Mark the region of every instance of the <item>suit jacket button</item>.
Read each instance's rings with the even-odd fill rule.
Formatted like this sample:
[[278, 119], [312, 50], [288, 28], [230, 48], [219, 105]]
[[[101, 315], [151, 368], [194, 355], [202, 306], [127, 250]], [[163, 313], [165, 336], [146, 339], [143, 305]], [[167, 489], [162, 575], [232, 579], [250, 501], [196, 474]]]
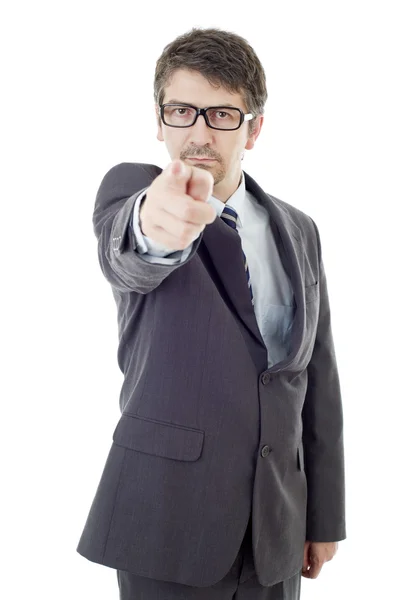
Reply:
[[269, 373], [263, 373], [261, 380], [264, 385], [268, 384], [270, 382], [271, 376]]
[[269, 446], [268, 445], [264, 445], [261, 451], [261, 456], [264, 457], [268, 456], [271, 450]]

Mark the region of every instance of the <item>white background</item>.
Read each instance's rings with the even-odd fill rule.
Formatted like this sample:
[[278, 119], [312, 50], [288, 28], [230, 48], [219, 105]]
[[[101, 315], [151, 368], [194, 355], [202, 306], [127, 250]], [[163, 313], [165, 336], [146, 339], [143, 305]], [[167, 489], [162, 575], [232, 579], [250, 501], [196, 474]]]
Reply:
[[399, 499], [399, 401], [398, 300], [399, 106], [399, 22], [395, 15], [396, 2], [379, 1], [202, 3], [195, 2], [59, 1], [6, 2], [1, 10], [2, 104], [1, 115], [2, 349], [1, 489], [1, 597], [6, 599], [109, 600], [118, 598], [116, 571], [84, 559], [75, 550], [110, 447], [112, 433], [119, 417], [118, 396], [123, 377], [117, 366], [117, 315], [111, 289], [100, 270], [91, 219], [96, 191], [107, 170], [120, 162], [149, 162], [164, 167], [170, 161], [163, 143], [157, 142], [152, 92], [155, 63], [167, 43], [193, 26], [225, 28], [246, 37], [259, 56], [266, 70], [268, 94], [264, 126], [254, 149], [246, 153], [243, 167], [268, 192], [308, 213], [319, 226], [331, 305], [333, 330], [344, 405], [347, 485], [347, 539], [339, 543], [339, 552], [315, 580], [302, 579], [302, 599], [398, 598]]

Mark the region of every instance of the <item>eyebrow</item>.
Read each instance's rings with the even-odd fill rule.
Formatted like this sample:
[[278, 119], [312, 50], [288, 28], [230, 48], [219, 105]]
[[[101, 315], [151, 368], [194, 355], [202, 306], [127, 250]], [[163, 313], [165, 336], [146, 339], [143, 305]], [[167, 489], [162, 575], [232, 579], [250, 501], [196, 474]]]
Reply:
[[[192, 104], [187, 102], [183, 102], [177, 99], [171, 99], [166, 103], [172, 103], [184, 105], [196, 106], [196, 104]], [[217, 107], [235, 107], [232, 104], [227, 102], [228, 103], [223, 103], [212, 105], [210, 106]]]

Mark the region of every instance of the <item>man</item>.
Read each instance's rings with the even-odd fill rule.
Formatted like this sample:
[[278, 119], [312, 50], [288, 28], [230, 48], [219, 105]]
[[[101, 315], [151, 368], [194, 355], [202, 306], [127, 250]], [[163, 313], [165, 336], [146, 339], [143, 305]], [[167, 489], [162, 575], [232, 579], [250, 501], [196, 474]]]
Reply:
[[123, 163], [112, 168], [103, 179], [97, 195], [93, 218], [101, 268], [111, 286], [118, 310], [119, 339], [118, 360], [124, 378], [120, 396], [121, 416], [115, 428], [110, 452], [77, 549], [85, 558], [116, 569], [122, 600], [173, 598], [235, 600], [292, 600], [300, 598], [301, 575], [314, 579], [337, 551], [337, 541], [345, 539], [343, 423], [341, 397], [331, 326], [328, 294], [318, 229], [313, 220], [300, 210], [264, 192], [240, 166], [244, 151], [252, 149], [261, 130], [267, 94], [264, 71], [255, 52], [242, 37], [216, 29], [193, 29], [167, 45], [157, 63], [154, 86], [158, 139], [165, 142], [172, 161], [163, 171], [154, 165]]

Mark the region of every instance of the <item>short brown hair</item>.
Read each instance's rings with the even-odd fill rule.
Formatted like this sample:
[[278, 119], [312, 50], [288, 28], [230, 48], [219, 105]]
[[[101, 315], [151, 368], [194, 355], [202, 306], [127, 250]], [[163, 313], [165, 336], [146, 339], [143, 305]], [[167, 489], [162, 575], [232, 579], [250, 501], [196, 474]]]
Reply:
[[[165, 96], [165, 88], [174, 72], [180, 69], [185, 69], [198, 72], [207, 79], [210, 84], [217, 86], [221, 85], [232, 93], [241, 93], [247, 110], [257, 116], [263, 114], [267, 96], [265, 73], [260, 61], [253, 49], [245, 39], [235, 33], [224, 31], [218, 28], [211, 28], [205, 29], [193, 28], [188, 32], [183, 34], [167, 45], [164, 49], [156, 64], [154, 83], [154, 99], [157, 104], [162, 104]], [[254, 130], [255, 118], [249, 121], [249, 135]]]

